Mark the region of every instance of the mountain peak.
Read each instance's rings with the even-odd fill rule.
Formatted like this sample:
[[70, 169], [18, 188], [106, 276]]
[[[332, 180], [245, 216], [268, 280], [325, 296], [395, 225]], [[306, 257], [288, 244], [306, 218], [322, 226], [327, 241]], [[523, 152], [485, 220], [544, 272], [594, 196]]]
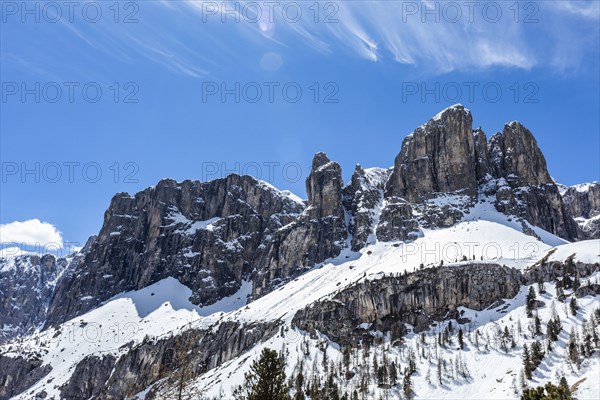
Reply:
[[454, 115], [458, 114], [462, 114], [466, 116], [471, 115], [471, 111], [463, 106], [462, 104], [458, 103], [456, 104], [448, 107], [443, 110], [437, 114], [431, 119], [434, 121], [442, 121], [446, 118], [445, 117], [451, 114]]
[[327, 155], [323, 152], [318, 152], [313, 156], [312, 167], [312, 171], [314, 171], [323, 166], [331, 162], [331, 161]]

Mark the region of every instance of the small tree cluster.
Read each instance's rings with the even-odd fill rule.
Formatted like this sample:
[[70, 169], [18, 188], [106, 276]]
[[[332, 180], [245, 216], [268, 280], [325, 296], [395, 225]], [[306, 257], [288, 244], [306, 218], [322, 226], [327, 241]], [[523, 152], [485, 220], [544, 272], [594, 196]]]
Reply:
[[556, 313], [555, 316], [548, 321], [547, 326], [547, 336], [550, 341], [554, 341], [558, 340], [558, 336], [562, 330], [562, 325], [560, 319], [560, 318]]
[[570, 389], [565, 378], [562, 377], [558, 386], [554, 385], [549, 382], [544, 386], [533, 388], [525, 389], [521, 396], [521, 400], [572, 400]]
[[528, 379], [531, 379], [532, 373], [539, 365], [543, 359], [545, 355], [540, 342], [536, 340], [531, 345], [531, 349], [526, 345], [524, 345], [523, 358], [523, 364], [525, 377]]

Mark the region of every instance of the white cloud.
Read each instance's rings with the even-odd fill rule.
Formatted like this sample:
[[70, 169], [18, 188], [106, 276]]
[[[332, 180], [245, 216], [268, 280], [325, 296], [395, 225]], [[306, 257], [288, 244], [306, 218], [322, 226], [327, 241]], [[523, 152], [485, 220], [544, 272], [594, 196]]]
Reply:
[[13, 243], [23, 245], [36, 246], [34, 245], [50, 246], [63, 248], [63, 239], [61, 233], [52, 224], [35, 219], [31, 219], [24, 221], [16, 221], [9, 223], [0, 225], [0, 244], [6, 244]]

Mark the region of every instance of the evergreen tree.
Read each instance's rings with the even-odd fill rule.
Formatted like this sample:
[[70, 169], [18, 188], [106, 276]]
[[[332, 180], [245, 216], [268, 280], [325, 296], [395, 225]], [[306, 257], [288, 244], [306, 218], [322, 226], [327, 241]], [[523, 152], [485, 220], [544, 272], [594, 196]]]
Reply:
[[390, 366], [389, 376], [390, 384], [392, 385], [396, 385], [397, 383], [398, 378], [398, 374], [395, 362], [392, 362]]
[[411, 377], [410, 373], [405, 373], [403, 380], [403, 391], [404, 395], [407, 399], [411, 397], [413, 392], [412, 387]]
[[382, 365], [378, 368], [377, 373], [377, 381], [379, 386], [384, 386], [387, 382], [387, 370], [385, 366], [386, 365]]
[[542, 294], [546, 293], [545, 288], [544, 282], [541, 279], [538, 283], [538, 291], [541, 295]]
[[555, 341], [559, 338], [558, 337], [557, 327], [554, 319], [550, 319], [547, 324], [547, 336], [549, 341]]
[[374, 353], [373, 360], [373, 375], [374, 373], [376, 377], [377, 376], [379, 368], [378, 361], [377, 362], [377, 357]]
[[284, 367], [284, 361], [275, 350], [265, 348], [262, 352], [260, 358], [252, 363], [250, 370], [245, 376], [247, 395], [241, 398], [251, 400], [288, 400], [288, 388], [286, 382], [286, 377]]
[[536, 315], [535, 318], [534, 323], [535, 329], [534, 333], [536, 336], [542, 334], [541, 329], [541, 321], [538, 315]]
[[535, 290], [533, 286], [530, 286], [529, 289], [526, 299], [526, 310], [528, 318], [533, 316], [532, 312], [534, 307], [536, 295]]
[[462, 328], [460, 328], [458, 332], [458, 342], [461, 350], [465, 349], [464, 348], [463, 333], [463, 332]]
[[542, 346], [540, 342], [536, 340], [532, 343], [531, 348], [531, 356], [532, 370], [536, 369], [542, 361], [545, 354], [543, 350]]
[[303, 365], [301, 361], [300, 368], [300, 369], [297, 375], [294, 384], [295, 382], [296, 394], [295, 392], [294, 400], [304, 400], [305, 396], [303, 390], [304, 380], [304, 376], [302, 371]]
[[575, 297], [571, 297], [570, 304], [569, 303], [570, 310], [573, 316], [575, 316], [579, 307], [578, 306]]
[[532, 377], [531, 371], [532, 373], [531, 357], [529, 351], [528, 346], [525, 344], [523, 348], [523, 363], [525, 378], [527, 379], [531, 379]]
[[578, 366], [579, 366], [579, 351], [578, 347], [577, 338], [573, 330], [571, 332], [567, 349], [569, 359], [572, 363]]
[[598, 335], [596, 322], [594, 317], [591, 317], [590, 322], [590, 327], [592, 335], [592, 339], [595, 346], [598, 347], [600, 343], [600, 339]]
[[343, 364], [347, 373], [348, 369], [349, 371], [350, 357], [350, 347], [345, 347], [343, 351]]

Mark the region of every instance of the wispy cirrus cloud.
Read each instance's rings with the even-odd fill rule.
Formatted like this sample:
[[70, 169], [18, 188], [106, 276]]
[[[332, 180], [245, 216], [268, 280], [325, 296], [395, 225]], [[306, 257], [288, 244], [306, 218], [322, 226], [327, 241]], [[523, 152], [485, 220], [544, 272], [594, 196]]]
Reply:
[[554, 9], [558, 12], [564, 12], [578, 16], [594, 20], [600, 20], [600, 2], [592, 0], [593, 1], [577, 0], [562, 0], [560, 1], [556, 1], [548, 2], [547, 6]]
[[270, 1], [228, 0], [184, 0], [139, 2], [138, 22], [131, 24], [111, 22], [110, 18], [97, 24], [77, 24], [61, 21], [64, 33], [78, 39], [79, 56], [93, 59], [100, 54], [130, 64], [144, 60], [164, 67], [176, 73], [196, 78], [209, 76], [219, 72], [221, 65], [246, 65], [249, 54], [261, 54], [292, 48], [297, 51], [315, 51], [327, 57], [358, 57], [374, 62], [392, 62], [413, 66], [425, 74], [436, 75], [454, 71], [483, 70], [498, 67], [519, 69], [546, 68], [559, 73], [578, 69], [599, 44], [597, 24], [599, 17], [599, 3], [594, 1], [482, 2], [406, 1], [362, 0], [350, 1], [329, 0], [320, 2], [289, 0]]
[[[320, 9], [313, 2], [283, 1], [268, 10], [269, 24], [265, 31], [263, 21], [269, 2], [239, 1], [207, 1], [189, 0], [179, 4], [191, 9], [207, 28], [217, 23], [242, 26], [242, 40], [255, 41], [256, 36], [263, 36], [263, 43], [258, 43], [257, 47], [278, 44], [297, 47], [304, 44], [327, 55], [347, 52], [374, 62], [392, 61], [418, 67], [432, 74], [498, 67], [526, 69], [549, 64], [554, 46], [550, 41], [541, 45], [544, 40], [538, 33], [551, 27], [554, 19], [586, 16], [593, 12], [586, 8], [564, 15], [558, 15], [543, 2], [535, 3], [535, 8], [514, 9], [514, 4], [506, 2], [451, 2], [459, 7], [449, 8], [442, 1], [332, 1], [320, 2]], [[286, 3], [301, 9], [301, 19], [290, 18], [284, 11]], [[260, 18], [253, 11], [259, 3]]]

